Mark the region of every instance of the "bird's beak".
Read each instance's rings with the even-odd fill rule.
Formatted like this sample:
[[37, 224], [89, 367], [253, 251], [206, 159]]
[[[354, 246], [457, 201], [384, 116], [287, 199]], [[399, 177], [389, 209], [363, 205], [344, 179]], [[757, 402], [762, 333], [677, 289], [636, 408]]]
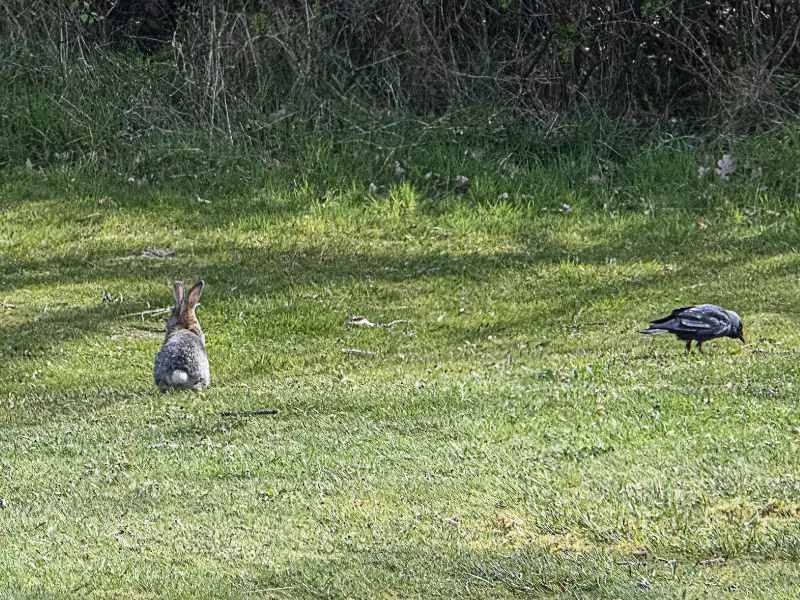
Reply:
[[743, 333], [738, 336], [739, 341], [740, 339], [742, 343], [746, 343]]

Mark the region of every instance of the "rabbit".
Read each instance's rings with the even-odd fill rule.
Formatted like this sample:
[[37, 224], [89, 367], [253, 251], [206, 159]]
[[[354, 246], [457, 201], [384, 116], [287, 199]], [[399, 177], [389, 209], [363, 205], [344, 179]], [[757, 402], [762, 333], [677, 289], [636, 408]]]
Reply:
[[174, 283], [174, 293], [175, 305], [172, 312], [166, 323], [166, 335], [162, 346], [155, 359], [154, 372], [155, 383], [162, 393], [170, 389], [200, 391], [210, 385], [210, 369], [205, 344], [205, 337], [196, 318], [195, 309], [199, 302], [204, 283], [200, 281], [191, 288], [186, 299], [184, 286], [179, 280]]

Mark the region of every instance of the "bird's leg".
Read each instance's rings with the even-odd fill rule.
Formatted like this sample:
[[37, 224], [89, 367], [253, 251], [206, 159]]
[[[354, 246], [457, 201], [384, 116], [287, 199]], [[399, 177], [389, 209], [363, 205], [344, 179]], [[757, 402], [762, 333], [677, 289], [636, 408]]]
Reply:
[[690, 354], [691, 352], [692, 341], [690, 340], [689, 340], [686, 345], [686, 354]]
[[701, 354], [704, 354], [703, 349], [702, 351], [702, 346], [703, 342], [698, 342], [697, 347]]

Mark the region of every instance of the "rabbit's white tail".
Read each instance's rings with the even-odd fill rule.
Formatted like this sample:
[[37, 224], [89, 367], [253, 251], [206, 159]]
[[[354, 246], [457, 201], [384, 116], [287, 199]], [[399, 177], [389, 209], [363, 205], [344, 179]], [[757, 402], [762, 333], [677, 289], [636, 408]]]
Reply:
[[169, 375], [168, 380], [171, 386], [177, 386], [185, 384], [189, 378], [188, 374], [184, 371], [180, 370], [175, 370]]

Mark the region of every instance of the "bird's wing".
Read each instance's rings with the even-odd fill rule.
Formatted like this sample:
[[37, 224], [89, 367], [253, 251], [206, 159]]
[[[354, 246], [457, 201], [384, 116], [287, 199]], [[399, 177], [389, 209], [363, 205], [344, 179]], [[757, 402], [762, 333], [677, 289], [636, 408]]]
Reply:
[[702, 305], [689, 308], [688, 310], [683, 311], [677, 319], [679, 328], [684, 331], [692, 331], [706, 335], [720, 336], [727, 333], [730, 323], [730, 318], [724, 310], [712, 305]]
[[693, 306], [685, 306], [673, 310], [671, 314], [667, 316], [657, 320], [650, 322], [657, 325], [661, 324], [665, 324], [673, 320], [682, 316], [686, 312], [696, 307]]
[[687, 318], [682, 318], [677, 320], [677, 321], [681, 327], [685, 328], [701, 330], [709, 330], [715, 328], [715, 323], [709, 320], [703, 321], [697, 319]]
[[721, 336], [726, 334], [729, 328], [730, 318], [724, 310], [712, 305], [702, 305], [698, 306], [688, 306], [677, 308], [668, 316], [652, 322], [649, 329], [653, 334], [656, 330], [667, 331], [677, 333], [698, 334], [704, 336]]

